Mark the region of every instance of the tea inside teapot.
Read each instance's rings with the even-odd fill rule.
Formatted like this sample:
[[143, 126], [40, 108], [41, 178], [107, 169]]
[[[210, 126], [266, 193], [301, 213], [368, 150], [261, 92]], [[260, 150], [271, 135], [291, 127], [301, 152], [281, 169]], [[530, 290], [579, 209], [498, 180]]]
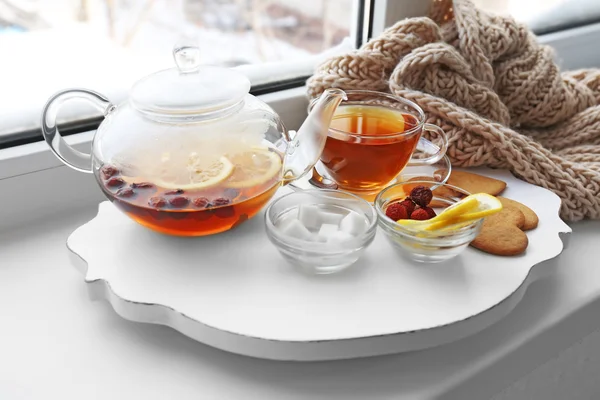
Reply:
[[114, 204], [138, 222], [159, 232], [181, 235], [206, 235], [223, 231], [255, 215], [272, 196], [281, 182], [283, 155], [276, 149], [264, 144], [264, 133], [257, 131], [243, 135], [217, 132], [213, 135], [175, 135], [167, 140], [161, 135], [137, 148], [124, 148], [112, 158], [112, 162], [103, 165], [100, 169], [99, 179], [106, 196], [112, 199]]

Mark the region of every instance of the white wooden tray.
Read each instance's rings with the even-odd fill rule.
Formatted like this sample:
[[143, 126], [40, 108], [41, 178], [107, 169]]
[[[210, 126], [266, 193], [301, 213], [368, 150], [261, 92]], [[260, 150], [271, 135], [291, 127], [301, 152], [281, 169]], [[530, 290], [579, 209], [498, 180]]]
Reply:
[[525, 255], [508, 258], [491, 256], [470, 248], [457, 258], [443, 264], [412, 264], [398, 256], [380, 232], [361, 260], [344, 272], [326, 276], [306, 276], [287, 264], [266, 238], [262, 213], [231, 232], [203, 238], [179, 238], [159, 235], [137, 225], [108, 202], [100, 203], [98, 216], [73, 232], [67, 243], [74, 262], [83, 269], [91, 298], [107, 300], [119, 315], [128, 320], [169, 326], [192, 338], [211, 346], [239, 354], [270, 359], [306, 361], [352, 358], [418, 350], [454, 341], [475, 333], [495, 323], [515, 307], [529, 284], [544, 274], [544, 261], [560, 255], [563, 248], [562, 236], [572, 231], [558, 216], [560, 199], [549, 191], [520, 181], [503, 171], [479, 170], [479, 172], [505, 180], [509, 185], [504, 195], [529, 205], [540, 217], [539, 228], [528, 233], [530, 243]]

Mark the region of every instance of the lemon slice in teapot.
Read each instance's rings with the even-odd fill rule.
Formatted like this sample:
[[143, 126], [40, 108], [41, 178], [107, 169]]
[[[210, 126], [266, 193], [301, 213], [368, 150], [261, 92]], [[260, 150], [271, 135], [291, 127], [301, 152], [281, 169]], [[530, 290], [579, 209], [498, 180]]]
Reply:
[[275, 152], [263, 147], [253, 147], [237, 153], [227, 155], [227, 158], [234, 164], [234, 172], [227, 178], [226, 186], [234, 188], [246, 188], [261, 185], [271, 180], [279, 175], [282, 169], [282, 163], [281, 156]]
[[202, 189], [218, 185], [228, 179], [234, 170], [234, 166], [227, 158], [222, 156], [211, 162], [203, 162], [202, 158], [194, 152], [190, 154], [185, 167], [175, 172], [166, 172], [161, 175], [156, 184], [167, 189], [174, 189], [193, 190]]

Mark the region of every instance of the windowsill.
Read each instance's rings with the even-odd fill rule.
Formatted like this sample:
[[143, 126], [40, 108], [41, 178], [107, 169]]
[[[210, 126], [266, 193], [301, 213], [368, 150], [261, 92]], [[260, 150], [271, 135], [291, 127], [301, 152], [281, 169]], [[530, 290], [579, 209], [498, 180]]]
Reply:
[[[517, 308], [503, 320], [485, 331], [458, 342], [425, 351], [384, 357], [328, 363], [280, 363], [241, 357], [204, 346], [168, 328], [129, 322], [121, 319], [106, 302], [91, 302], [87, 297], [82, 275], [69, 265], [65, 240], [74, 229], [94, 216], [101, 197], [99, 192], [73, 208], [65, 203], [61, 212], [55, 212], [15, 230], [0, 230], [0, 252], [2, 256], [0, 303], [5, 306], [0, 351], [0, 391], [5, 399], [26, 398], [64, 399], [95, 398], [196, 398], [201, 393], [203, 398], [312, 399], [317, 397], [330, 399], [449, 398], [488, 398], [539, 366], [557, 357], [559, 352], [600, 328], [600, 323], [596, 317], [600, 306], [600, 270], [593, 265], [600, 256], [598, 222], [574, 223], [570, 244], [561, 257], [545, 264], [551, 276], [532, 285]], [[534, 390], [540, 379], [545, 381], [546, 388], [574, 387], [574, 382], [554, 379], [557, 372], [546, 365], [544, 375], [539, 372], [528, 379], [538, 380], [530, 385], [519, 385], [524, 390]], [[40, 173], [39, 181], [58, 177], [55, 170]], [[589, 353], [600, 344], [588, 339]], [[581, 365], [562, 365], [561, 369], [586, 368]]]
[[[0, 393], [24, 393], [23, 398], [82, 398], [93, 394], [99, 398], [165, 398], [196, 398], [200, 392], [207, 398], [257, 398], [264, 399], [325, 397], [329, 399], [428, 398], [487, 398], [555, 356], [559, 352], [600, 327], [596, 316], [600, 307], [600, 271], [595, 266], [600, 250], [595, 244], [600, 238], [599, 221], [574, 223], [570, 245], [561, 257], [546, 263], [550, 277], [532, 285], [517, 308], [503, 320], [485, 331], [461, 341], [425, 351], [386, 357], [330, 363], [308, 364], [278, 363], [240, 357], [212, 349], [193, 341], [170, 329], [123, 321], [106, 303], [92, 303], [86, 297], [82, 276], [69, 266], [64, 241], [74, 229], [95, 215], [97, 204], [104, 199], [92, 176], [73, 171], [59, 163], [44, 142], [0, 150], [0, 193], [7, 194], [0, 197], [0, 281], [8, 284], [0, 290], [0, 303], [10, 308], [4, 320], [0, 350]], [[297, 129], [306, 111], [305, 88], [299, 88], [262, 96], [282, 117], [289, 129]], [[83, 150], [89, 149], [92, 132], [67, 137], [68, 141]], [[30, 362], [35, 353], [36, 363]]]
[[600, 4], [595, 0], [570, 0], [553, 3], [549, 1], [542, 11], [534, 12], [531, 8], [521, 7], [520, 12], [527, 12], [528, 17], [524, 22], [535, 32], [545, 33], [548, 32], [554, 32], [576, 26], [583, 26], [587, 24], [598, 22], [600, 19]]

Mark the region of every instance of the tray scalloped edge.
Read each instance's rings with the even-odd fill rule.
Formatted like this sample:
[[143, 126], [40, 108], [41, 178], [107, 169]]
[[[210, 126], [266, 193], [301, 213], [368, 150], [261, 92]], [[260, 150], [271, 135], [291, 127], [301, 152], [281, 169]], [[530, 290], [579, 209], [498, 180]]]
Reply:
[[[250, 336], [221, 330], [194, 319], [170, 307], [161, 304], [147, 303], [128, 299], [115, 292], [108, 281], [101, 279], [88, 279], [88, 264], [70, 245], [70, 238], [78, 233], [78, 228], [69, 237], [67, 244], [72, 263], [84, 273], [90, 299], [95, 300], [106, 300], [121, 317], [129, 321], [157, 324], [167, 326], [193, 339], [210, 346], [226, 351], [247, 356], [265, 359], [297, 361], [319, 361], [377, 356], [425, 349], [453, 342], [475, 334], [497, 322], [512, 311], [522, 298], [529, 284], [550, 274], [551, 270], [542, 267], [548, 260], [537, 263], [530, 268], [524, 280], [510, 295], [490, 308], [470, 317], [444, 325], [429, 329], [349, 339], [296, 341], [282, 341]], [[565, 223], [564, 230], [557, 233], [564, 246], [555, 258], [568, 246], [571, 230]], [[96, 217], [79, 228], [93, 222]]]

